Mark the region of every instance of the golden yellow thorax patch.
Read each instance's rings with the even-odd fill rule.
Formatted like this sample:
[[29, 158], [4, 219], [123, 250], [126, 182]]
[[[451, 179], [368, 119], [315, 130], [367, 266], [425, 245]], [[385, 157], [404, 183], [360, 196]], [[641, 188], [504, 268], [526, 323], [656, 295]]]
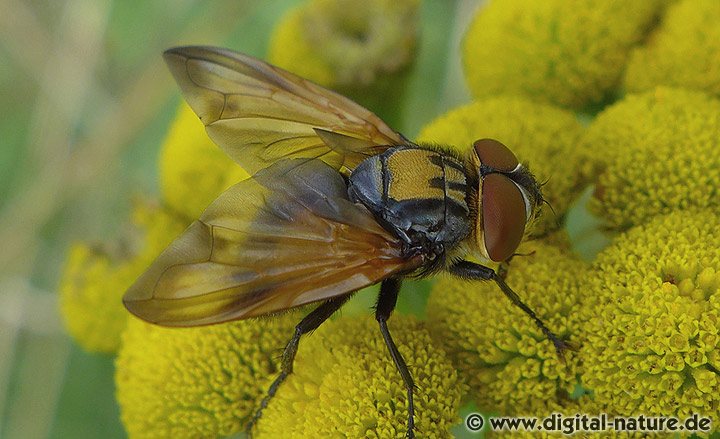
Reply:
[[444, 198], [444, 187], [430, 187], [433, 179], [443, 182], [444, 172], [441, 166], [432, 162], [431, 157], [440, 155], [435, 152], [421, 149], [405, 149], [394, 152], [387, 160], [387, 169], [389, 176], [388, 196], [398, 201], [418, 199]]
[[[463, 206], [466, 206], [466, 191], [465, 187], [466, 181], [466, 177], [463, 172], [450, 166], [445, 166], [445, 180], [448, 185], [446, 195], [451, 199]], [[454, 183], [460, 185], [453, 187], [452, 184]]]

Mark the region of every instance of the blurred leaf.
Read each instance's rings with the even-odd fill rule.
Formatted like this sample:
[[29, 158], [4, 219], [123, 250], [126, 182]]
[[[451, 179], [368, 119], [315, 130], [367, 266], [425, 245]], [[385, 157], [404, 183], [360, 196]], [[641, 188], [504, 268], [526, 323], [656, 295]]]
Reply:
[[406, 280], [398, 297], [397, 309], [399, 313], [408, 314], [412, 314], [417, 316], [421, 319], [425, 319], [425, 310], [427, 301], [434, 281], [431, 279], [422, 279], [418, 280]]
[[236, 17], [238, 21], [234, 31], [225, 39], [225, 45], [234, 50], [243, 52], [261, 58], [265, 58], [270, 37], [272, 30], [285, 12], [292, 7], [300, 3], [300, 0], [276, 0], [271, 2], [257, 2], [251, 12], [246, 15]]
[[124, 429], [120, 421], [120, 414], [115, 399], [113, 358], [109, 356], [87, 354], [74, 345], [70, 355], [64, 387], [59, 401], [56, 419], [51, 438], [122, 438], [126, 436]]
[[588, 204], [591, 198], [594, 188], [590, 187], [584, 191], [582, 195], [578, 198], [568, 211], [566, 218], [566, 226], [569, 238], [575, 252], [584, 260], [589, 262], [593, 260], [597, 254], [611, 242], [611, 237], [602, 232], [602, 223], [601, 219], [593, 215], [588, 208]]
[[3, 116], [0, 122], [0, 138], [2, 138], [2, 147], [0, 147], [0, 210], [4, 207], [5, 203], [10, 197], [16, 187], [16, 182], [21, 168], [17, 165], [23, 161], [23, 147], [26, 137], [25, 122], [29, 118], [30, 110], [28, 106], [22, 106], [10, 108], [6, 108], [4, 102], [1, 109]]
[[[62, 384], [69, 348], [69, 342], [66, 337], [58, 333], [54, 334], [41, 333], [20, 329], [17, 333], [16, 345], [13, 354], [15, 361], [12, 367], [6, 394], [1, 396], [5, 399], [4, 413], [0, 413], [4, 422], [0, 423], [0, 437], [12, 439], [23, 438], [45, 437], [50, 429], [54, 418], [57, 401], [57, 391]], [[24, 320], [22, 316], [17, 320]]]
[[0, 140], [0, 210], [16, 188], [19, 174], [22, 169], [20, 165], [23, 161], [28, 122], [32, 114], [32, 103], [35, 97], [34, 85], [30, 75], [25, 74], [8, 54], [4, 52], [0, 45], [0, 91], [2, 95], [0, 102]]
[[409, 75], [406, 96], [403, 106], [404, 120], [400, 127], [406, 136], [412, 138], [419, 132], [421, 127], [437, 116], [440, 109], [448, 67], [449, 40], [454, 24], [454, 13], [457, 2], [452, 0], [422, 2], [420, 32], [420, 43], [415, 66]]

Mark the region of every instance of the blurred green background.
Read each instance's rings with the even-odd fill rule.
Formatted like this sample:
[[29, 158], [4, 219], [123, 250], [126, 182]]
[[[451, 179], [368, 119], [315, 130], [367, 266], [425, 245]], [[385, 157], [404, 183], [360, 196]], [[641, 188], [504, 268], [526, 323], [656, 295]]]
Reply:
[[[0, 0], [0, 213], [0, 438], [104, 438], [125, 436], [114, 397], [112, 357], [82, 352], [65, 334], [58, 314], [56, 290], [68, 245], [76, 240], [109, 242], [120, 233], [128, 218], [131, 201], [140, 195], [151, 198], [157, 194], [157, 158], [161, 141], [181, 97], [162, 61], [161, 52], [170, 46], [186, 44], [207, 44], [225, 46], [263, 58], [274, 24], [297, 0], [146, 1], [78, 0]], [[416, 63], [408, 79], [408, 90], [398, 106], [404, 108], [398, 129], [412, 138], [423, 124], [451, 107], [469, 101], [460, 70], [458, 46], [465, 27], [481, 0], [425, 0], [422, 5], [421, 31]]]

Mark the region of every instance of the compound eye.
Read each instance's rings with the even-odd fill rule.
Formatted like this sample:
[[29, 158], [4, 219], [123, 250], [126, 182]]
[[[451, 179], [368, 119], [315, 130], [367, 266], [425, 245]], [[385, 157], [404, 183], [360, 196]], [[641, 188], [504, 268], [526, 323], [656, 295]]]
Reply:
[[512, 151], [499, 141], [492, 139], [481, 139], [474, 142], [474, 148], [476, 153], [479, 158], [481, 163], [498, 171], [505, 172], [510, 172], [516, 169], [519, 163], [517, 158]]
[[508, 178], [501, 174], [494, 173], [484, 177], [482, 184], [482, 213], [484, 244], [490, 259], [496, 262], [504, 261], [511, 257], [519, 245], [522, 239], [526, 222], [526, 205], [519, 188]]

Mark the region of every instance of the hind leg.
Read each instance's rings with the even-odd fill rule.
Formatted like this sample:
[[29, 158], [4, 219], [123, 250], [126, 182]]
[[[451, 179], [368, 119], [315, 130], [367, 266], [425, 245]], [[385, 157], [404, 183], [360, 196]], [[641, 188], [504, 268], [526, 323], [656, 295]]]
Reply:
[[250, 436], [253, 427], [261, 417], [262, 413], [285, 379], [292, 373], [294, 360], [299, 344], [300, 339], [303, 335], [316, 329], [324, 322], [350, 298], [352, 294], [347, 294], [326, 301], [319, 306], [304, 318], [296, 325], [294, 334], [283, 351], [281, 363], [281, 371], [279, 375], [270, 386], [267, 394], [261, 403], [259, 408], [246, 428], [246, 432]]

